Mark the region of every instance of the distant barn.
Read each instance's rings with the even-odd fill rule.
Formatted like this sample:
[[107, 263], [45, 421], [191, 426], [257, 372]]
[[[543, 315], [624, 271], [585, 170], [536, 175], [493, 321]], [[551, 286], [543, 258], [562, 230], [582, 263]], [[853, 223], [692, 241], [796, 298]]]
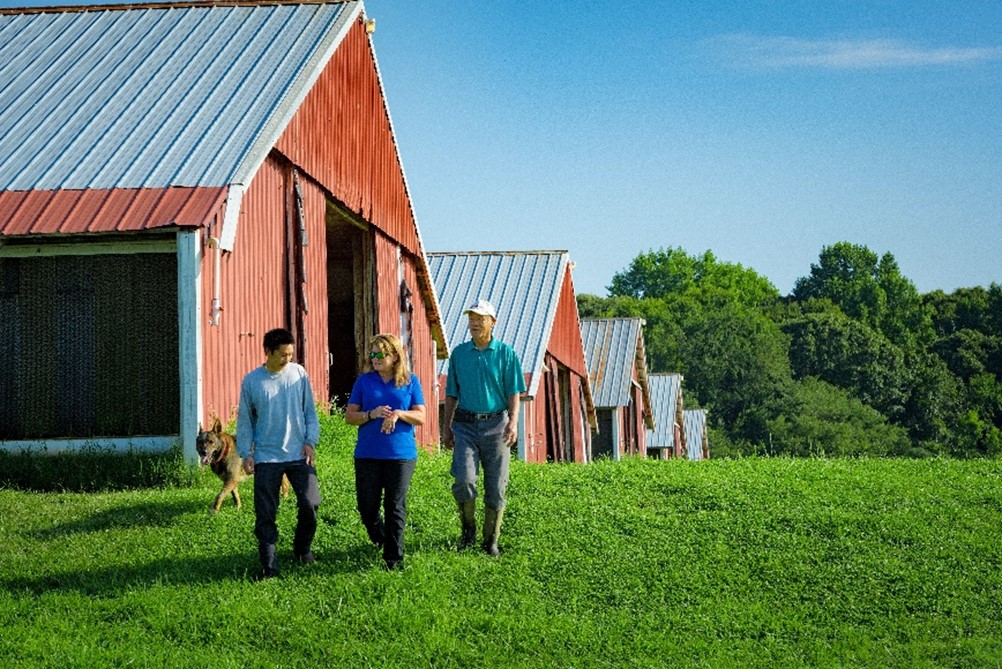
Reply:
[[[310, 373], [316, 397], [344, 400], [364, 361], [367, 337], [382, 330], [401, 334], [431, 407], [438, 403], [435, 360], [448, 354], [440, 314], [404, 176], [361, 3], [217, 2], [0, 10], [0, 334], [9, 371], [0, 377], [0, 448], [72, 448], [89, 443], [160, 450], [180, 441], [191, 458], [197, 426], [211, 413], [231, 418], [243, 374], [263, 362], [262, 335], [282, 325], [294, 331], [299, 359]], [[436, 412], [417, 434], [421, 442], [438, 442]]]
[[703, 409], [687, 409], [683, 410], [684, 428], [688, 460], [704, 460], [710, 458], [710, 448], [707, 421], [707, 412]]
[[687, 435], [684, 426], [682, 382], [684, 378], [679, 374], [653, 373], [647, 376], [650, 388], [652, 409], [655, 417], [655, 428], [647, 431], [647, 451], [650, 456], [659, 459], [686, 458]]
[[[499, 313], [494, 335], [514, 348], [522, 363], [527, 389], [520, 414], [518, 453], [520, 459], [532, 462], [587, 462], [591, 460], [591, 429], [595, 424], [595, 415], [582, 344], [570, 262], [566, 251], [513, 252], [471, 252], [429, 253], [428, 258], [443, 311], [448, 339], [454, 345], [470, 339], [464, 309], [481, 298], [490, 300]], [[439, 363], [442, 402], [448, 360]]]
[[652, 413], [643, 335], [643, 320], [639, 318], [587, 318], [581, 320], [581, 330], [590, 379], [595, 398], [598, 431], [593, 435], [593, 457], [607, 457], [617, 460], [624, 454], [646, 456], [646, 429], [654, 429], [655, 419]]

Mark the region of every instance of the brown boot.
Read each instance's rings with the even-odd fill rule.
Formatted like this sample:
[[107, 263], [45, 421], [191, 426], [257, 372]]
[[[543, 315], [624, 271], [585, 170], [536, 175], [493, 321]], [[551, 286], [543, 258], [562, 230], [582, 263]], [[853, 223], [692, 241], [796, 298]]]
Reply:
[[476, 509], [476, 504], [475, 500], [470, 500], [458, 504], [462, 526], [462, 533], [459, 545], [460, 550], [468, 548], [475, 544], [477, 532], [475, 511]]
[[500, 555], [500, 551], [498, 545], [498, 540], [502, 523], [503, 509], [496, 509], [485, 506], [485, 517], [483, 531], [483, 549], [487, 554], [495, 557]]

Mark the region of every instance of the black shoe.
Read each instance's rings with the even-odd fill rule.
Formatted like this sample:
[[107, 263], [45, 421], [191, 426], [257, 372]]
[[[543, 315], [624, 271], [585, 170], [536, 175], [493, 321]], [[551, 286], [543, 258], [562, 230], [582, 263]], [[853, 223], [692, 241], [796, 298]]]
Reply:
[[312, 564], [316, 562], [316, 559], [312, 551], [309, 551], [304, 554], [295, 556], [296, 561], [302, 564]]
[[276, 569], [263, 568], [251, 578], [255, 581], [261, 581], [269, 579], [278, 577], [280, 572]]

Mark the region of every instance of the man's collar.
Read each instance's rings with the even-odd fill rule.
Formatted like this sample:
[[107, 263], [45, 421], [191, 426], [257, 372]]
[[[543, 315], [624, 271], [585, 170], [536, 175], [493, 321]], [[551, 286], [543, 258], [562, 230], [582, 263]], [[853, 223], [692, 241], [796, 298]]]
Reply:
[[492, 336], [488, 343], [483, 349], [479, 349], [473, 339], [468, 340], [468, 344], [475, 350], [482, 350], [495, 349], [498, 341], [497, 338]]

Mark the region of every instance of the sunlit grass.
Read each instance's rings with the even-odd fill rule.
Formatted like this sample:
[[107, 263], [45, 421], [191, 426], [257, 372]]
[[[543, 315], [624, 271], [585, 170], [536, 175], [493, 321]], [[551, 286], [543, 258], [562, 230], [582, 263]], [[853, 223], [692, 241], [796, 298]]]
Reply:
[[350, 442], [346, 432], [322, 445], [319, 467], [324, 501], [315, 549], [320, 562], [310, 567], [293, 567], [290, 546], [295, 510], [291, 499], [281, 506], [283, 577], [256, 584], [247, 577], [256, 568], [251, 487], [246, 483], [243, 512], [227, 503], [216, 517], [207, 512], [219, 485], [207, 472], [190, 488], [83, 494], [0, 491], [0, 630], [0, 658], [5, 666], [378, 667], [536, 666], [541, 667], [787, 666], [1002, 667], [1002, 465], [991, 461], [783, 460], [755, 459], [696, 463], [640, 461], [563, 466], [514, 464], [499, 560], [475, 551], [457, 553], [458, 521], [451, 497], [448, 456], [421, 455], [410, 498], [406, 572], [385, 573], [377, 552], [369, 546], [355, 511]]

